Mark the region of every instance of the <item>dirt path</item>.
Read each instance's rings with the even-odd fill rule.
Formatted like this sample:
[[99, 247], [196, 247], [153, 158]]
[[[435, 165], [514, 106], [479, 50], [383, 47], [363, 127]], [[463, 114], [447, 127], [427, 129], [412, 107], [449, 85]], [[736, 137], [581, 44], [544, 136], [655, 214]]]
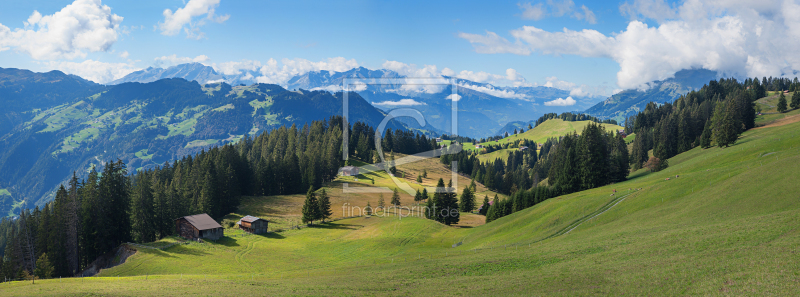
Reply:
[[787, 117], [776, 120], [771, 123], [764, 126], [759, 127], [752, 129], [755, 130], [766, 128], [776, 127], [794, 123], [799, 122], [800, 122], [800, 114], [799, 114]]

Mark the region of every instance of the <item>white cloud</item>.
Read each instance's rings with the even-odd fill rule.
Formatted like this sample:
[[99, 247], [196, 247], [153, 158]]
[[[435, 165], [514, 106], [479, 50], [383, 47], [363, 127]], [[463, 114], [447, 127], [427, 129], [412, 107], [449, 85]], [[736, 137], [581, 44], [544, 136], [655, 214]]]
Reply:
[[[800, 70], [800, 55], [795, 54], [800, 45], [800, 23], [796, 20], [800, 12], [800, 3], [789, 1], [762, 1], [750, 3], [737, 1], [709, 1], [687, 0], [674, 10], [675, 18], [664, 20], [653, 28], [640, 21], [631, 21], [623, 32], [607, 36], [595, 30], [576, 31], [565, 29], [560, 32], [550, 32], [528, 25], [510, 32], [514, 39], [513, 43], [490, 31], [486, 35], [463, 34], [459, 36], [471, 42], [478, 53], [509, 53], [526, 55], [532, 52], [554, 55], [577, 55], [585, 57], [601, 57], [613, 59], [621, 66], [617, 76], [617, 85], [625, 89], [641, 87], [650, 81], [667, 79], [679, 70], [693, 68], [704, 68], [735, 76], [769, 76], [790, 75], [796, 70]], [[642, 16], [658, 15], [654, 8], [662, 9], [665, 4], [655, 1], [653, 5], [630, 5], [632, 13]], [[672, 14], [668, 9], [663, 15]]]
[[[355, 68], [359, 66], [358, 62], [354, 59], [348, 59], [341, 57], [336, 57], [325, 60], [316, 62], [300, 58], [290, 59], [282, 59], [281, 62], [271, 58], [265, 63], [254, 60], [244, 60], [209, 64], [219, 73], [225, 75], [245, 75], [250, 74], [255, 75], [254, 80], [259, 83], [264, 83], [277, 84], [285, 86], [289, 79], [295, 76], [312, 71], [320, 71], [325, 70], [329, 71], [342, 72]], [[330, 87], [319, 88], [329, 90]]]
[[565, 99], [561, 98], [556, 99], [551, 101], [548, 101], [543, 104], [546, 106], [571, 106], [576, 104], [577, 102], [570, 96]]
[[7, 50], [12, 48], [29, 55], [35, 60], [49, 60], [82, 58], [86, 57], [87, 52], [107, 52], [117, 40], [119, 33], [119, 26], [122, 21], [123, 17], [111, 13], [111, 8], [101, 4], [101, 0], [77, 0], [51, 15], [41, 15], [38, 11], [34, 11], [24, 24], [24, 28], [17, 28], [12, 31], [0, 23], [0, 51]]
[[547, 0], [546, 3], [541, 3], [531, 4], [530, 2], [522, 3], [518, 3], [517, 5], [522, 12], [520, 16], [522, 19], [533, 20], [539, 20], [544, 19], [547, 15], [551, 15], [555, 17], [560, 17], [568, 14], [573, 18], [580, 20], [584, 20], [591, 24], [596, 24], [596, 14], [584, 5], [581, 5], [580, 10], [575, 11], [575, 3], [571, 0]]
[[458, 101], [462, 99], [462, 96], [461, 96], [457, 94], [451, 94], [446, 97], [447, 100]]
[[132, 64], [126, 63], [107, 63], [89, 59], [82, 62], [52, 61], [43, 63], [51, 69], [56, 69], [69, 74], [77, 75], [85, 79], [100, 83], [106, 83], [121, 78], [130, 73], [141, 69]]
[[155, 58], [156, 64], [160, 65], [166, 62], [167, 65], [175, 65], [189, 63], [200, 63], [205, 65], [210, 59], [207, 55], [200, 55], [193, 58], [187, 57], [179, 57], [174, 54], [169, 56], [163, 56]]
[[538, 3], [534, 5], [530, 3], [517, 3], [518, 7], [522, 10], [522, 15], [520, 16], [524, 19], [533, 20], [540, 20], [544, 18], [546, 14], [546, 9], [543, 7], [544, 3]]
[[[201, 39], [205, 37], [205, 34], [199, 30], [208, 21], [222, 23], [229, 19], [230, 15], [215, 16], [215, 11], [219, 4], [220, 0], [190, 0], [184, 7], [174, 11], [167, 9], [163, 10], [164, 21], [158, 23], [158, 27], [163, 35], [173, 36], [179, 34], [182, 28], [188, 38]], [[204, 15], [207, 17], [194, 21], [192, 19]]]
[[596, 16], [593, 11], [592, 11], [587, 7], [584, 5], [581, 6], [581, 11], [579, 12], [577, 11], [573, 13], [573, 17], [579, 20], [585, 20], [590, 24], [595, 24], [597, 23]]
[[664, 0], [634, 0], [633, 3], [629, 2], [624, 3], [619, 7], [620, 11], [623, 15], [626, 15], [633, 20], [640, 19], [653, 19], [659, 21], [675, 18], [677, 15], [677, 11]]
[[119, 56], [124, 59], [127, 59], [129, 57], [129, 53], [126, 51], [125, 51], [121, 53], [120, 52]]
[[398, 101], [385, 101], [381, 102], [373, 103], [375, 105], [390, 106], [394, 107], [395, 106], [410, 106], [427, 105], [426, 103], [422, 102], [415, 101], [414, 99], [402, 99]]

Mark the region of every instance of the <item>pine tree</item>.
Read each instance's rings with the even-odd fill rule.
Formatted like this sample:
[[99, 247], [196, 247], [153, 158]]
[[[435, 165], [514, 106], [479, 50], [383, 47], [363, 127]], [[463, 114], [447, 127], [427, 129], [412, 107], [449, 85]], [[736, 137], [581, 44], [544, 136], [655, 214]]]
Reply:
[[417, 189], [414, 197], [414, 201], [417, 202], [421, 201], [422, 199], [422, 194], [419, 189]]
[[477, 188], [477, 186], [474, 179], [472, 179], [469, 187], [472, 191], [474, 193], [476, 192]]
[[327, 194], [325, 189], [323, 188], [318, 201], [319, 207], [319, 219], [324, 223], [326, 219], [329, 219], [333, 213], [332, 212], [331, 207], [331, 203], [328, 194]]
[[424, 168], [422, 176], [423, 178], [427, 178], [428, 176], [427, 170], [425, 169]]
[[364, 212], [366, 216], [371, 216], [373, 214], [373, 210], [369, 202], [368, 202], [366, 207], [364, 208]]
[[452, 186], [452, 180], [448, 183], [447, 190], [443, 193], [441, 201], [442, 207], [441, 218], [441, 222], [447, 225], [456, 224], [459, 222], [460, 218], [459, 208], [457, 195], [455, 190]]
[[40, 257], [36, 260], [36, 267], [34, 273], [35, 276], [41, 279], [44, 279], [52, 277], [54, 271], [54, 267], [50, 262], [46, 253], [42, 253]]
[[422, 183], [422, 178], [419, 174], [416, 179], [417, 184], [418, 183]]
[[487, 195], [485, 195], [482, 206], [481, 207], [479, 210], [479, 214], [482, 215], [486, 216], [487, 214], [487, 212], [490, 206], [489, 203], [489, 199]]
[[421, 195], [421, 200], [427, 200], [429, 199], [429, 195], [427, 191], [427, 188], [423, 188]]
[[706, 149], [710, 147], [711, 147], [712, 130], [711, 129], [711, 121], [709, 120], [710, 121], [706, 121], [705, 127], [701, 136], [700, 143], [701, 148]]
[[781, 113], [785, 112], [787, 109], [787, 101], [785, 97], [783, 92], [781, 92], [777, 106], [777, 111]]
[[380, 209], [383, 211], [385, 210], [385, 200], [383, 194], [379, 194], [378, 207]]
[[791, 105], [790, 105], [792, 109], [796, 109], [800, 108], [800, 90], [796, 90], [793, 94], [791, 102]]
[[399, 193], [397, 188], [394, 188], [393, 190], [393, 194], [391, 199], [390, 204], [396, 207], [401, 205]]
[[486, 223], [492, 222], [502, 216], [501, 213], [499, 200], [497, 195], [495, 195], [495, 196], [492, 203], [489, 207], [486, 214]]
[[474, 210], [475, 206], [475, 198], [470, 187], [466, 187], [463, 191], [460, 200], [459, 208], [461, 212], [471, 212]]
[[302, 209], [302, 223], [308, 223], [313, 226], [313, 221], [319, 217], [319, 208], [318, 201], [312, 187], [310, 187], [306, 195], [305, 202]]

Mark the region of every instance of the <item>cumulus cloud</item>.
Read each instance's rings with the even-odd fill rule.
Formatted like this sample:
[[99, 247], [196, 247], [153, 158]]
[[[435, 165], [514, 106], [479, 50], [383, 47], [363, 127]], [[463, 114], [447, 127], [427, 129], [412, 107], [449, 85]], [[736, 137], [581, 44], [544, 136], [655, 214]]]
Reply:
[[579, 10], [575, 10], [575, 3], [571, 0], [547, 0], [546, 3], [541, 3], [531, 4], [530, 2], [522, 3], [518, 3], [517, 5], [522, 12], [520, 16], [522, 19], [533, 20], [540, 20], [549, 15], [556, 17], [560, 17], [566, 15], [579, 20], [584, 20], [591, 24], [596, 24], [596, 15], [587, 6], [582, 5]]
[[[172, 36], [177, 35], [183, 28], [187, 38], [200, 39], [204, 38], [205, 34], [199, 29], [209, 21], [218, 23], [222, 23], [229, 19], [229, 14], [217, 16], [215, 11], [219, 4], [220, 0], [190, 0], [185, 6], [174, 11], [167, 9], [163, 10], [164, 21], [158, 23], [158, 27], [163, 35]], [[205, 18], [197, 18], [205, 15]]]
[[413, 99], [402, 99], [398, 101], [385, 101], [381, 102], [373, 103], [373, 105], [377, 105], [393, 107], [398, 106], [410, 106], [427, 105], [427, 104], [423, 102], [419, 102]]
[[85, 79], [93, 81], [97, 83], [106, 83], [121, 78], [130, 73], [141, 69], [129, 63], [107, 63], [89, 59], [79, 63], [78, 62], [60, 61], [49, 61], [44, 63], [49, 69], [56, 69], [69, 74], [77, 75]]
[[635, 20], [630, 22], [624, 31], [608, 36], [594, 30], [575, 31], [567, 29], [560, 31], [550, 32], [531, 26], [525, 26], [510, 32], [514, 42], [488, 31], [485, 35], [459, 34], [461, 38], [468, 40], [478, 53], [507, 53], [527, 55], [533, 52], [552, 55], [576, 55], [586, 57], [601, 57], [613, 59], [621, 66], [617, 76], [617, 86], [624, 88], [642, 88], [647, 82], [669, 78], [681, 69], [703, 68], [735, 76], [764, 76], [789, 75], [800, 68], [800, 58], [795, 49], [800, 47], [800, 23], [796, 20], [800, 12], [800, 3], [789, 1], [763, 1], [750, 3], [737, 1], [710, 1], [688, 0], [675, 8], [662, 11], [663, 15], [675, 17], [667, 19], [657, 18], [658, 12], [670, 6], [662, 2], [654, 1], [635, 2], [623, 8], [631, 14], [655, 19], [659, 25], [652, 27], [641, 21]]
[[13, 30], [0, 23], [0, 51], [14, 49], [29, 55], [35, 60], [50, 60], [84, 58], [88, 52], [107, 52], [117, 40], [119, 33], [119, 26], [122, 21], [123, 17], [111, 13], [111, 8], [101, 4], [101, 0], [77, 0], [51, 15], [43, 15], [37, 11], [33, 12], [24, 24], [24, 28], [17, 28]]
[[200, 63], [205, 65], [210, 59], [207, 55], [200, 55], [193, 58], [187, 57], [179, 57], [174, 54], [169, 56], [163, 56], [155, 58], [156, 64], [159, 65], [165, 64], [170, 65], [175, 65], [189, 63]]
[[226, 75], [244, 75], [252, 73], [256, 82], [285, 85], [292, 77], [312, 71], [320, 71], [325, 70], [329, 71], [342, 72], [355, 68], [359, 66], [358, 62], [354, 59], [348, 59], [341, 57], [335, 57], [320, 61], [312, 61], [300, 58], [290, 59], [283, 58], [280, 62], [271, 58], [264, 63], [256, 60], [244, 60], [210, 64], [217, 72]]
[[119, 56], [124, 59], [127, 59], [129, 57], [129, 53], [126, 51], [125, 51], [121, 53], [120, 52]]
[[451, 94], [446, 97], [447, 100], [458, 101], [463, 97], [457, 94]]
[[575, 99], [574, 99], [570, 96], [565, 99], [561, 98], [556, 99], [551, 101], [548, 101], [543, 104], [546, 106], [571, 106], [576, 104], [577, 103]]

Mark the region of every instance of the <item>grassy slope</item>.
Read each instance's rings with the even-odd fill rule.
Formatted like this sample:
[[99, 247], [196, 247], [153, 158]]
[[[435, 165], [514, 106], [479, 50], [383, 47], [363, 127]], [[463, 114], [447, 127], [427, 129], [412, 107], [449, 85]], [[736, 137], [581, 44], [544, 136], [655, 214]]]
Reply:
[[[562, 136], [573, 132], [582, 133], [583, 129], [592, 121], [578, 121], [574, 122], [564, 121], [560, 119], [552, 119], [544, 122], [538, 126], [521, 134], [515, 134], [497, 141], [485, 142], [484, 145], [493, 145], [510, 143], [514, 143], [524, 139], [535, 141], [537, 143], [544, 143], [547, 139]], [[479, 155], [479, 159], [483, 162], [488, 161], [492, 161], [498, 158], [507, 159], [510, 151], [516, 149], [503, 149], [491, 153]], [[600, 124], [608, 131], [616, 131], [624, 128], [620, 126], [608, 124]], [[474, 145], [470, 143], [464, 145], [465, 150], [475, 149]]]
[[[176, 246], [164, 251], [141, 250], [123, 265], [109, 269], [96, 278], [40, 281], [35, 285], [25, 282], [0, 284], [0, 292], [6, 296], [42, 294], [165, 295], [188, 294], [219, 295], [265, 294], [322, 295], [409, 295], [435, 291], [440, 294], [501, 295], [704, 295], [792, 295], [800, 290], [800, 249], [800, 207], [797, 165], [800, 161], [800, 122], [786, 126], [747, 131], [735, 146], [725, 149], [692, 150], [670, 159], [671, 168], [659, 173], [636, 172], [626, 182], [556, 198], [477, 228], [450, 228], [419, 218], [359, 218], [343, 220], [321, 227], [287, 231], [267, 236], [232, 237], [213, 243]], [[626, 194], [629, 188], [640, 188], [610, 210], [565, 235], [539, 241], [609, 202], [612, 188]], [[463, 240], [464, 245], [451, 249], [453, 243]]]

